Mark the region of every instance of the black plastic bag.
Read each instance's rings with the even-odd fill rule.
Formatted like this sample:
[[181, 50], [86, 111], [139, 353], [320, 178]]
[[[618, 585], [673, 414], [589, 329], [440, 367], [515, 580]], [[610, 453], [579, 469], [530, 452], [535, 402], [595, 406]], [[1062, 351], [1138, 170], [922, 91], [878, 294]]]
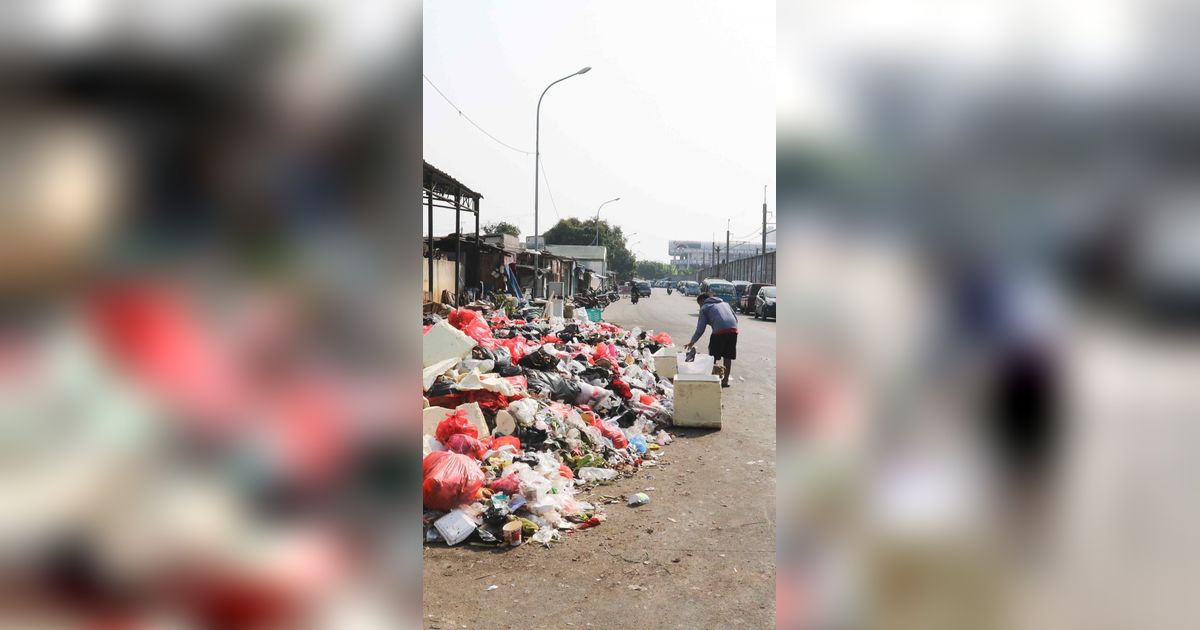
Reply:
[[438, 375], [435, 379], [429, 390], [425, 391], [425, 396], [430, 398], [452, 394], [457, 392], [456, 383], [454, 380], [444, 375]]
[[518, 362], [519, 365], [528, 369], [548, 371], [556, 369], [559, 359], [543, 347], [534, 352], [529, 354], [523, 358]]
[[498, 368], [511, 364], [511, 352], [507, 347], [497, 346], [496, 348], [490, 351], [495, 362], [495, 366]]

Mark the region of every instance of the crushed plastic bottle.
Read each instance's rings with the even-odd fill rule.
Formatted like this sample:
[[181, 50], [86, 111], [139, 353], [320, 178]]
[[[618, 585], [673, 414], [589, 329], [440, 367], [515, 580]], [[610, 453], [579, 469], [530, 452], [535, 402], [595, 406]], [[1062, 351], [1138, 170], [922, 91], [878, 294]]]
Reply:
[[641, 493], [637, 493], [629, 497], [627, 505], [631, 507], [634, 507], [647, 504], [650, 500], [650, 496], [643, 492]]
[[618, 472], [613, 469], [605, 468], [585, 467], [579, 469], [576, 473], [577, 478], [583, 482], [606, 481], [614, 479], [618, 476]]

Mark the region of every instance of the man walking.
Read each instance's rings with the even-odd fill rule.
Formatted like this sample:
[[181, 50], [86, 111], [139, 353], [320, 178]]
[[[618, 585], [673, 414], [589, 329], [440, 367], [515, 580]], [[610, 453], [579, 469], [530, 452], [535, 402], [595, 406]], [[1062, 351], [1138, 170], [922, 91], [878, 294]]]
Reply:
[[736, 360], [736, 350], [738, 333], [737, 318], [732, 309], [726, 302], [708, 293], [702, 293], [697, 296], [697, 302], [700, 306], [697, 328], [691, 340], [685, 345], [685, 350], [691, 350], [697, 341], [703, 336], [706, 326], [711, 325], [713, 329], [709, 345], [709, 353], [716, 360], [723, 359], [724, 373], [721, 387], [730, 387], [729, 382], [732, 360]]

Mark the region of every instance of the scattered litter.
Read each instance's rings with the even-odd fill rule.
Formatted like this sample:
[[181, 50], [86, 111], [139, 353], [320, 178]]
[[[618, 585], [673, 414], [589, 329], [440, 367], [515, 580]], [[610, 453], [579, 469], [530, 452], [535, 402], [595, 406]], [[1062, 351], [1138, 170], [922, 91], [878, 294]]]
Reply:
[[627, 505], [633, 507], [643, 505], [650, 501], [650, 497], [645, 493], [637, 493], [629, 497]]
[[[425, 460], [423, 466], [425, 541], [473, 545], [518, 546], [531, 540], [548, 547], [565, 533], [597, 527], [605, 520], [603, 505], [613, 505], [622, 498], [603, 496], [589, 503], [576, 496], [582, 485], [611, 481], [657, 464], [665, 445], [672, 443], [673, 382], [657, 374], [652, 354], [670, 346], [669, 336], [582, 319], [543, 318], [538, 307], [519, 307], [520, 311], [497, 309], [483, 301], [462, 308], [450, 310], [444, 319], [435, 313], [424, 318], [423, 386], [426, 408], [423, 419]], [[630, 506], [648, 503], [649, 496], [641, 492], [630, 499]]]
[[488, 586], [486, 590], [488, 591], [492, 591], [498, 589], [498, 586], [493, 584], [493, 585]]

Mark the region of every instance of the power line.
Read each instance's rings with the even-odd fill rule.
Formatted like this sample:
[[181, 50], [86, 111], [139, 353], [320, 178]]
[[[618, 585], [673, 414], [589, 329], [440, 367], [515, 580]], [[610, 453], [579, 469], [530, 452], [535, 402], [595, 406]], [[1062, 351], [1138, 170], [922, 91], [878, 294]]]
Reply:
[[456, 105], [430, 80], [428, 76], [423, 74], [422, 76], [429, 84], [450, 106], [456, 110], [459, 115], [476, 128], [494, 141], [507, 148], [514, 151], [528, 156], [533, 154], [533, 152], [529, 152], [515, 147], [504, 142], [487, 131], [468, 116]]
[[545, 181], [546, 187], [552, 203], [552, 206], [555, 210], [557, 218], [561, 221], [561, 216], [557, 207], [550, 185], [549, 181], [544, 168], [544, 157], [539, 162], [539, 166]]

